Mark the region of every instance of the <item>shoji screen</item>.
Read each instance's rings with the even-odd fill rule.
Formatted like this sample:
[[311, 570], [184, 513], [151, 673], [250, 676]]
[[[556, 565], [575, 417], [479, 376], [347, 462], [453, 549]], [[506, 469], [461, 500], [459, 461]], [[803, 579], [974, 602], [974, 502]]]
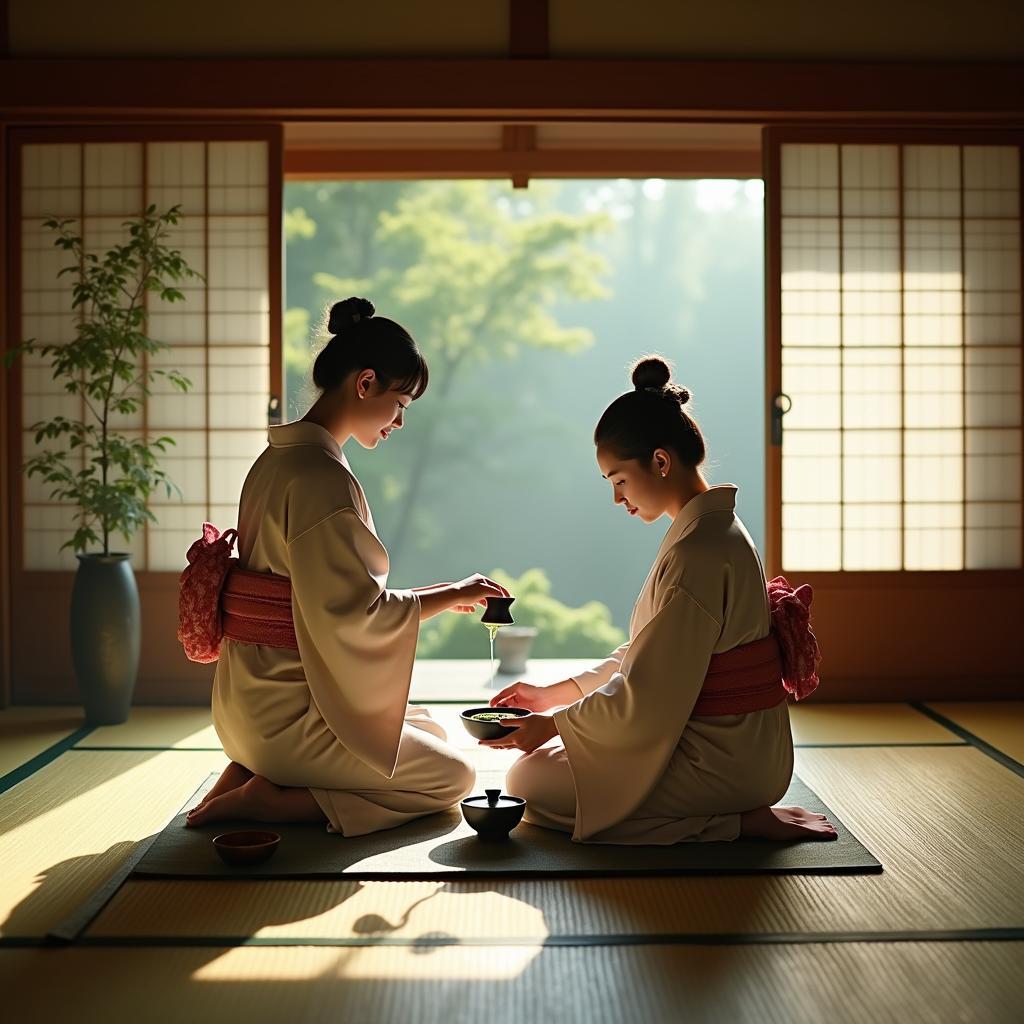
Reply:
[[[186, 551], [205, 518], [223, 527], [234, 526], [240, 487], [249, 464], [264, 446], [272, 360], [271, 291], [280, 284], [272, 271], [276, 210], [268, 184], [271, 138], [162, 138], [66, 142], [25, 142], [20, 148], [21, 194], [21, 337], [59, 343], [73, 337], [74, 321], [69, 311], [72, 276], [56, 277], [68, 256], [52, 246], [54, 234], [41, 226], [48, 217], [76, 218], [88, 249], [100, 252], [124, 237], [123, 221], [155, 203], [159, 211], [180, 203], [184, 215], [169, 239], [205, 279], [185, 285], [186, 302], [169, 305], [149, 302], [149, 333], [172, 347], [156, 356], [154, 366], [180, 369], [194, 386], [185, 396], [159, 380], [137, 416], [120, 419], [118, 427], [140, 436], [170, 435], [177, 443], [162, 463], [183, 494], [179, 497], [155, 496], [151, 505], [158, 522], [137, 535], [131, 548], [136, 571], [179, 571]], [[74, 569], [74, 554], [59, 547], [70, 534], [72, 509], [50, 501], [44, 483], [22, 480], [22, 567], [25, 571]], [[74, 413], [76, 400], [52, 381], [43, 359], [31, 356], [22, 367], [22, 458], [35, 449], [30, 424], [59, 412]]]
[[781, 455], [776, 480], [776, 565], [786, 571], [1007, 570], [1022, 567], [1021, 151], [1015, 142], [917, 137], [910, 142], [869, 136], [831, 141], [780, 141], [773, 155], [775, 174], [770, 243], [775, 268], [773, 336], [781, 369]]

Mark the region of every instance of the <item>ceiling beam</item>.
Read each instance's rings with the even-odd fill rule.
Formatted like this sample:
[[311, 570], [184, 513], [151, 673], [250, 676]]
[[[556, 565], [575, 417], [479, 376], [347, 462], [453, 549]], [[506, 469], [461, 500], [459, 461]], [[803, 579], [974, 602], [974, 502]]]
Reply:
[[963, 120], [1018, 121], [1024, 118], [1024, 63], [915, 63], [587, 60], [538, 59], [466, 60], [87, 60], [0, 60], [0, 119], [31, 121], [73, 119], [390, 120], [488, 120], [502, 123], [571, 120], [728, 120], [770, 123], [827, 118], [849, 121]]

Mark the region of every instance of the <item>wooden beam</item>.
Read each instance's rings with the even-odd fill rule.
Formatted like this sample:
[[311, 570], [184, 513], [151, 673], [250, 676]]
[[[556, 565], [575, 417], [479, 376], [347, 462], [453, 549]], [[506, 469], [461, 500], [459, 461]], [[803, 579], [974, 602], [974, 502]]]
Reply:
[[[20, 471], [7, 456], [15, 407], [20, 412], [20, 395], [14, 390], [12, 372], [0, 361], [0, 393], [6, 396], [6, 410], [0, 410], [0, 709], [11, 704], [12, 684], [11, 573], [12, 566], [11, 500], [10, 473]], [[13, 230], [13, 208], [8, 191], [11, 179], [6, 125], [0, 124], [0, 324], [5, 327], [6, 343], [0, 343], [0, 355], [6, 355], [7, 348], [21, 333], [12, 333], [8, 315], [11, 283], [8, 272], [10, 254], [14, 252], [12, 241], [16, 236]]]
[[532, 59], [547, 58], [549, 51], [549, 0], [508, 0], [510, 29], [509, 38], [509, 56], [515, 59]]
[[503, 155], [513, 157], [515, 165], [511, 173], [513, 188], [524, 189], [528, 187], [530, 174], [525, 164], [529, 163], [529, 157], [536, 148], [537, 136], [536, 126], [530, 125], [505, 125], [503, 129], [502, 137], [503, 141]]
[[304, 120], [445, 120], [519, 122], [570, 120], [699, 120], [776, 122], [827, 118], [848, 121], [1019, 121], [1024, 118], [1024, 63], [966, 63], [578, 60], [551, 59], [353, 60], [88, 60], [0, 60], [0, 121], [165, 119]]
[[356, 150], [313, 148], [286, 150], [284, 162], [285, 177], [292, 180], [390, 178], [444, 178], [461, 177], [529, 179], [539, 177], [655, 177], [748, 178], [761, 176], [761, 158], [758, 150], [589, 150], [543, 150], [524, 148], [493, 150]]
[[[509, 43], [509, 56], [514, 59], [539, 59], [548, 57], [549, 11], [548, 0], [508, 0], [510, 24]], [[519, 154], [536, 149], [537, 130], [535, 125], [513, 125], [503, 126], [503, 150]], [[521, 167], [511, 173], [513, 188], [524, 189], [528, 187], [529, 173]]]

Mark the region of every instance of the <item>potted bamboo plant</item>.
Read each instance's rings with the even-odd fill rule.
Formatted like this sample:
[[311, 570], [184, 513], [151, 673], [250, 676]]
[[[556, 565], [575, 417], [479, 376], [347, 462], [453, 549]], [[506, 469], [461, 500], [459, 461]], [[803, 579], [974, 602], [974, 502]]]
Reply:
[[8, 352], [8, 365], [21, 354], [35, 351], [49, 361], [53, 377], [68, 393], [82, 397], [79, 417], [58, 416], [32, 425], [37, 446], [45, 440], [56, 443], [30, 456], [22, 467], [29, 477], [40, 476], [51, 488], [50, 499], [76, 505], [74, 533], [61, 547], [74, 549], [79, 563], [72, 592], [70, 630], [73, 665], [87, 719], [91, 726], [125, 721], [136, 681], [140, 648], [139, 594], [128, 553], [111, 549], [119, 535], [127, 542], [146, 521], [156, 521], [147, 501], [158, 487], [170, 495], [178, 489], [158, 466], [159, 456], [174, 442], [170, 437], [136, 438], [117, 430], [115, 416], [136, 413], [159, 375], [183, 393], [191, 382], [178, 371], [149, 368], [144, 357], [169, 347], [147, 336], [147, 302], [174, 303], [185, 297], [174, 285], [200, 276], [169, 243], [169, 230], [180, 220], [180, 206], [159, 215], [153, 205], [137, 218], [125, 222], [126, 240], [99, 255], [86, 251], [73, 219], [49, 219], [44, 225], [56, 234], [54, 245], [68, 253], [70, 263], [58, 275], [74, 275], [71, 308], [78, 317], [74, 339], [66, 344], [39, 344], [31, 338]]

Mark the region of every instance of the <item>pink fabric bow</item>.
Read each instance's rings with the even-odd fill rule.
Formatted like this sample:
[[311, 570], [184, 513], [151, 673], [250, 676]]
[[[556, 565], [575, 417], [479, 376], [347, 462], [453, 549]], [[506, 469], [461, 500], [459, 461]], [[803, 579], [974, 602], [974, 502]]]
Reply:
[[784, 687], [799, 701], [811, 694], [819, 684], [817, 668], [821, 660], [821, 653], [816, 639], [810, 628], [809, 610], [813, 595], [813, 589], [806, 584], [793, 589], [784, 576], [776, 576], [767, 585], [772, 627], [777, 636], [782, 658]]
[[230, 555], [238, 533], [232, 528], [222, 534], [213, 524], [203, 523], [202, 536], [190, 546], [186, 556], [188, 564], [179, 578], [179, 625], [177, 635], [189, 660], [201, 663], [208, 663], [218, 660], [222, 636], [220, 596], [226, 577], [234, 561]]

